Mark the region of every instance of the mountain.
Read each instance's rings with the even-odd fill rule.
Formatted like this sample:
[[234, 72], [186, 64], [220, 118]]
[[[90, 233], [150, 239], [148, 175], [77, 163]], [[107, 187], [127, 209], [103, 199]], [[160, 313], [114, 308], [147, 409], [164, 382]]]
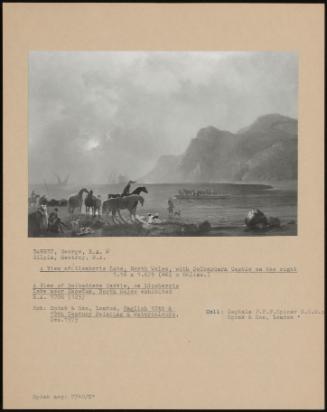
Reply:
[[270, 114], [258, 118], [253, 124], [237, 133], [239, 140], [234, 150], [235, 154], [241, 165], [239, 172], [235, 177], [240, 180], [249, 181], [272, 181], [293, 180], [297, 180], [297, 138], [298, 120], [277, 114]]
[[251, 125], [240, 130], [236, 133], [218, 129], [212, 126], [206, 127], [199, 130], [196, 137], [192, 139], [184, 154], [177, 156], [168, 155], [160, 157], [155, 167], [142, 179], [148, 183], [171, 182], [208, 182], [231, 181], [274, 181], [297, 180], [297, 130], [298, 124], [297, 120], [278, 114], [269, 114], [260, 117]]

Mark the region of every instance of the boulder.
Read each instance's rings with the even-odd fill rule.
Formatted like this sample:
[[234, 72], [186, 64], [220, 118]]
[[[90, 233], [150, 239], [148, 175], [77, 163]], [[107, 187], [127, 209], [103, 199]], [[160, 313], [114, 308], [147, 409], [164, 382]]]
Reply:
[[201, 233], [206, 233], [210, 231], [211, 227], [211, 226], [210, 222], [206, 220], [206, 221], [201, 222], [198, 226], [198, 231]]
[[245, 223], [248, 228], [255, 229], [261, 229], [266, 227], [269, 226], [268, 219], [267, 217], [261, 210], [257, 209], [253, 209], [248, 212], [248, 213], [245, 219]]

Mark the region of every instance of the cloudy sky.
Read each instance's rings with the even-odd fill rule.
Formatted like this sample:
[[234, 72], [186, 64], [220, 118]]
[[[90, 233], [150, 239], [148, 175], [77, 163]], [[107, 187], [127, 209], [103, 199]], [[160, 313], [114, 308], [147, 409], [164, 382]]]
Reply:
[[136, 179], [147, 173], [161, 154], [181, 154], [201, 127], [212, 126], [234, 132], [252, 123], [258, 116], [270, 113], [278, 113], [297, 118], [298, 61], [294, 53], [250, 52], [32, 52], [29, 59], [29, 178], [31, 183], [55, 181], [54, 173], [64, 176], [70, 174], [72, 183], [106, 183], [111, 172], [115, 170]]

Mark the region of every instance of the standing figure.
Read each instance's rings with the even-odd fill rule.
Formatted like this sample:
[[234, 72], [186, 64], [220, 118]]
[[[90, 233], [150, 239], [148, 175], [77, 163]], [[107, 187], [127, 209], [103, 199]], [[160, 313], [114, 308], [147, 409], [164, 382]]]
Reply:
[[172, 199], [171, 196], [168, 200], [168, 211], [169, 215], [173, 215], [174, 209], [174, 204]]
[[42, 203], [37, 210], [37, 214], [38, 212], [40, 216], [40, 227], [41, 231], [46, 231], [48, 228], [48, 218], [47, 205], [44, 203]]

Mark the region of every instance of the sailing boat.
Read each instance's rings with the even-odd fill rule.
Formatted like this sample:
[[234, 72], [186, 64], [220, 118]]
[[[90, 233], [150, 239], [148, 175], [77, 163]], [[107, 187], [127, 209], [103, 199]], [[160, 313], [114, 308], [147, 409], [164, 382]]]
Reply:
[[60, 177], [55, 173], [54, 174], [57, 180], [57, 183], [55, 185], [59, 187], [62, 187], [67, 185], [70, 177], [70, 174], [68, 174], [64, 179], [60, 179], [62, 178]]

